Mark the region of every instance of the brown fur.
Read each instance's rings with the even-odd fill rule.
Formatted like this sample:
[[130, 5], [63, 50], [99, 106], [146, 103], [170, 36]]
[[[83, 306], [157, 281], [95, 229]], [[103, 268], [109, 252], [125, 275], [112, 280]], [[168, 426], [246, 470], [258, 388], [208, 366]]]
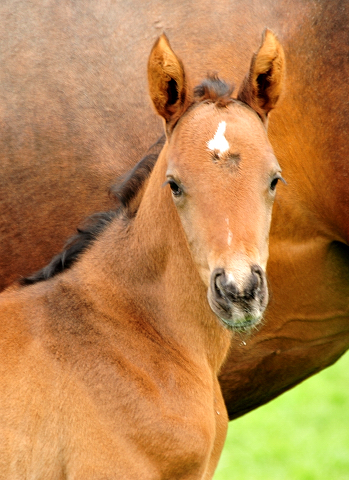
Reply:
[[147, 92], [145, 60], [152, 44], [162, 31], [166, 31], [184, 61], [193, 84], [197, 85], [207, 72], [218, 71], [220, 77], [240, 85], [248, 69], [251, 55], [258, 47], [261, 32], [267, 27], [276, 32], [284, 48], [287, 61], [286, 87], [278, 108], [269, 115], [269, 136], [288, 185], [279, 189], [271, 229], [268, 274], [272, 296], [263, 326], [242, 344], [239, 335], [235, 340], [220, 379], [230, 416], [234, 418], [261, 405], [332, 363], [346, 351], [349, 345], [348, 322], [349, 229], [348, 188], [349, 117], [347, 110], [349, 13], [341, 0], [306, 2], [299, 0], [217, 0], [213, 6], [210, 0], [170, 3], [162, 0], [117, 2], [68, 2], [19, 0], [15, 2], [1, 2], [2, 34], [0, 38], [0, 288], [43, 267], [57, 253], [86, 215], [118, 207], [108, 195], [109, 188], [119, 176], [134, 166], [161, 134], [163, 127], [151, 108]]
[[[1, 382], [0, 425], [0, 479], [34, 478], [43, 480], [74, 479], [155, 479], [205, 480], [212, 478], [224, 442], [228, 419], [217, 376], [230, 346], [231, 330], [258, 322], [265, 307], [263, 271], [268, 253], [267, 241], [274, 195], [269, 183], [280, 169], [267, 139], [265, 127], [254, 111], [239, 102], [233, 102], [223, 109], [201, 101], [187, 110], [192, 93], [186, 88], [171, 114], [167, 104], [153, 103], [166, 122], [167, 140], [147, 181], [137, 209], [126, 221], [123, 215], [115, 216], [70, 269], [48, 281], [2, 293], [0, 297], [0, 374]], [[238, 168], [222, 168], [213, 161], [207, 146], [223, 120], [231, 150], [240, 149], [242, 158]], [[166, 38], [155, 44], [149, 60], [149, 84], [153, 97], [161, 98], [166, 90], [167, 70], [153, 69], [154, 52], [163, 49], [177, 59]], [[186, 192], [179, 200], [163, 182], [177, 180]], [[218, 269], [233, 278], [212, 287]], [[227, 219], [234, 235], [227, 243]], [[213, 301], [217, 297], [225, 306], [224, 311]], [[243, 305], [243, 317], [237, 315]]]

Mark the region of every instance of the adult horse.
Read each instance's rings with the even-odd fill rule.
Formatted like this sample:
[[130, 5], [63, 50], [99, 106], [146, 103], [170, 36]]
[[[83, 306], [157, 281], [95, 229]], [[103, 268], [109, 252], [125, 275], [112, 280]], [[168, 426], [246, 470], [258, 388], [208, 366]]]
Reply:
[[[69, 270], [45, 282], [3, 293], [0, 297], [0, 362], [1, 394], [0, 417], [0, 477], [7, 480], [20, 478], [55, 479], [211, 479], [224, 442], [228, 419], [217, 376], [230, 345], [231, 330], [245, 331], [259, 322], [267, 304], [268, 295], [265, 274], [271, 213], [281, 169], [267, 138], [265, 125], [268, 112], [276, 105], [283, 84], [284, 53], [274, 35], [267, 30], [236, 100], [231, 99], [231, 88], [216, 77], [208, 78], [192, 93], [182, 64], [171, 48], [165, 36], [161, 36], [152, 49], [148, 66], [150, 94], [156, 110], [165, 121], [166, 142], [148, 179], [142, 164], [142, 173], [126, 182], [124, 203], [89, 248]], [[143, 194], [136, 212], [132, 207], [132, 198], [142, 186]], [[259, 81], [268, 72], [268, 83]]]
[[240, 82], [246, 70], [250, 53], [256, 49], [261, 31], [267, 26], [277, 33], [285, 49], [288, 66], [286, 94], [279, 109], [269, 120], [269, 135], [289, 186], [279, 189], [270, 240], [269, 278], [272, 295], [264, 326], [244, 343], [237, 338], [221, 377], [221, 383], [231, 419], [263, 404], [302, 380], [334, 362], [349, 346], [348, 321], [349, 269], [348, 240], [348, 167], [346, 153], [349, 149], [347, 100], [349, 17], [348, 6], [339, 0], [289, 1], [217, 0], [214, 5], [207, 0], [196, 2], [133, 1], [112, 3], [106, 0], [95, 2], [22, 2], [2, 2], [0, 8], [2, 22], [0, 84], [1, 105], [0, 192], [0, 263], [2, 286], [45, 265], [85, 216], [93, 212], [108, 209], [114, 205], [107, 192], [112, 182], [137, 162], [161, 133], [161, 127], [148, 104], [144, 78], [146, 53], [159, 32], [166, 31], [190, 68], [195, 84], [208, 70], [217, 69], [222, 77]]

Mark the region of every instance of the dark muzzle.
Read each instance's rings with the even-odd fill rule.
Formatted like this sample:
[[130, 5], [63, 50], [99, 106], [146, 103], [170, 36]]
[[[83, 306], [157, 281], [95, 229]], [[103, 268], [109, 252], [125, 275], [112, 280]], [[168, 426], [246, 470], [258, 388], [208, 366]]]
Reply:
[[250, 274], [246, 278], [242, 288], [237, 286], [236, 282], [232, 279], [233, 277], [227, 275], [224, 269], [220, 268], [215, 269], [211, 276], [211, 282], [208, 296], [211, 308], [216, 314], [229, 328], [236, 329], [245, 329], [257, 323], [261, 318], [266, 306], [268, 297], [267, 284], [265, 274], [261, 267], [257, 265], [253, 265], [250, 270]]

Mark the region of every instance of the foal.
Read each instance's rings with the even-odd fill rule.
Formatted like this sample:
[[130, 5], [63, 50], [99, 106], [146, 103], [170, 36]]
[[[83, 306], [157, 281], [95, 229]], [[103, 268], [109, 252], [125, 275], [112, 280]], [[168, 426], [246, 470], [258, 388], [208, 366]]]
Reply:
[[267, 138], [265, 125], [267, 114], [276, 104], [282, 84], [284, 64], [282, 48], [272, 33], [267, 30], [236, 101], [232, 99], [226, 85], [216, 78], [208, 79], [192, 94], [183, 67], [164, 35], [154, 45], [148, 64], [150, 94], [155, 108], [165, 121], [166, 142], [144, 188], [144, 193], [136, 212], [125, 205], [70, 269], [47, 281], [2, 294], [0, 305], [1, 402], [0, 407], [0, 479], [84, 480], [103, 479], [208, 479], [212, 477], [225, 439], [227, 418], [217, 376], [230, 344], [231, 331], [248, 329], [259, 322], [267, 303], [267, 287], [264, 273], [268, 254], [268, 235], [276, 184], [280, 176], [280, 169]]

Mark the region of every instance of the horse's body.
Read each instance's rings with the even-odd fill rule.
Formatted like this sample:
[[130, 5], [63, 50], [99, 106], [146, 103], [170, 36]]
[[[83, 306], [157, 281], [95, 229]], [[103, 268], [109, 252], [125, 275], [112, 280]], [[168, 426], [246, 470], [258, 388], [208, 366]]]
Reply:
[[[209, 78], [194, 92], [189, 87], [182, 63], [173, 52], [165, 36], [161, 36], [154, 46], [149, 59], [148, 73], [151, 98], [157, 111], [165, 120], [166, 142], [154, 167], [142, 178], [131, 178], [124, 187], [124, 204], [72, 268], [45, 282], [4, 292], [0, 297], [0, 367], [1, 389], [0, 416], [0, 478], [6, 480], [22, 478], [49, 480], [98, 479], [195, 480], [212, 478], [224, 441], [228, 418], [218, 381], [218, 373], [230, 346], [231, 330], [245, 331], [259, 322], [267, 304], [268, 293], [265, 275], [271, 214], [280, 168], [267, 138], [265, 125], [268, 112], [275, 106], [283, 82], [284, 58], [281, 46], [270, 31], [266, 31], [260, 48], [236, 99], [231, 99], [231, 89], [217, 78]], [[142, 186], [143, 194], [136, 211], [132, 205], [132, 198]], [[268, 77], [267, 87], [258, 80]]]
[[0, 262], [2, 286], [43, 266], [60, 248], [82, 218], [92, 212], [108, 209], [112, 203], [107, 194], [110, 183], [138, 161], [161, 133], [160, 123], [151, 110], [146, 93], [145, 73], [147, 52], [158, 33], [164, 30], [173, 38], [196, 83], [209, 70], [217, 70], [221, 77], [240, 82], [246, 69], [250, 53], [256, 49], [260, 33], [266, 25], [276, 32], [284, 45], [288, 62], [286, 93], [279, 109], [270, 119], [270, 138], [289, 186], [279, 190], [270, 241], [269, 275], [272, 298], [264, 327], [244, 344], [237, 338], [220, 380], [230, 416], [234, 417], [260, 405], [335, 361], [348, 348], [349, 242], [347, 162], [349, 118], [347, 106], [349, 14], [347, 5], [339, 0], [319, 1], [242, 1], [192, 2], [134, 1], [113, 3], [103, 0], [98, 2], [4, 2], [0, 8], [2, 23], [0, 76], [1, 80], [0, 191]]

